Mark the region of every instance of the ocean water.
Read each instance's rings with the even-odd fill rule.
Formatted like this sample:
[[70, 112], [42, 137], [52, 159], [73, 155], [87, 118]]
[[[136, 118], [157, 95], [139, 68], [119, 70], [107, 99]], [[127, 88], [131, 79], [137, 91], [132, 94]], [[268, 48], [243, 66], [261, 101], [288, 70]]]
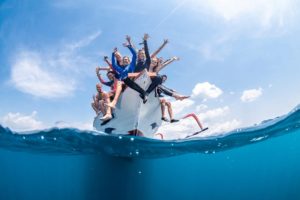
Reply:
[[177, 140], [163, 141], [131, 136], [106, 135], [91, 131], [82, 131], [75, 129], [63, 129], [55, 128], [39, 131], [23, 133], [13, 132], [6, 128], [0, 127], [0, 200], [21, 199], [32, 200], [73, 199], [77, 200], [86, 199], [252, 199], [300, 199], [300, 105], [287, 115], [273, 119], [251, 127], [235, 130], [218, 137], [197, 137], [184, 140]]

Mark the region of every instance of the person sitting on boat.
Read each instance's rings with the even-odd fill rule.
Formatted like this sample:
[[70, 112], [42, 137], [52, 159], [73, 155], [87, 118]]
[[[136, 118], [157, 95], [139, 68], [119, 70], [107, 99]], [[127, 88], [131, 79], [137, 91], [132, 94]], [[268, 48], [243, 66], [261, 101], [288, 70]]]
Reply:
[[[119, 92], [120, 91], [122, 90], [122, 82], [117, 79], [118, 76], [117, 76], [116, 72], [110, 70], [110, 68], [103, 68], [97, 67], [96, 70], [96, 74], [99, 80], [102, 84], [110, 87], [111, 89], [112, 90], [108, 93], [110, 97], [111, 101], [113, 101], [115, 96], [116, 95], [120, 95]], [[106, 81], [101, 77], [100, 70], [108, 70], [107, 74], [106, 74], [109, 80], [110, 81]]]
[[[145, 68], [148, 72], [151, 64], [151, 58], [149, 52], [147, 41], [149, 37], [149, 35], [148, 34], [144, 34], [143, 41], [144, 49], [140, 49], [138, 52], [138, 56], [136, 65], [134, 73], [135, 72], [140, 72], [144, 70]], [[155, 76], [151, 77], [151, 79], [152, 83], [150, 85], [147, 89], [145, 94], [144, 103], [146, 103], [148, 95], [160, 84], [162, 83], [162, 78], [159, 76]]]
[[[106, 85], [107, 86], [112, 88], [110, 89], [113, 89], [114, 81], [114, 75], [113, 71], [109, 71], [109, 68], [106, 68], [96, 67], [96, 74], [100, 82], [104, 85]], [[101, 76], [100, 70], [107, 70], [107, 74], [106, 72], [107, 77], [109, 80], [110, 81], [105, 81]]]
[[[144, 100], [145, 100], [146, 94], [146, 92], [137, 84], [128, 77], [128, 73], [130, 73], [134, 72], [136, 61], [136, 53], [135, 51], [130, 44], [124, 44], [124, 46], [128, 47], [132, 54], [132, 59], [131, 63], [130, 60], [128, 56], [124, 56], [123, 59], [123, 65], [121, 66], [118, 65], [115, 60], [115, 53], [117, 52], [117, 48], [115, 48], [112, 54], [112, 68], [118, 73], [118, 77], [120, 81], [122, 81], [128, 86], [139, 93], [141, 98]], [[108, 104], [109, 107], [113, 107], [116, 105]]]
[[[168, 96], [173, 97], [177, 100], [183, 100], [187, 98], [189, 98], [189, 96], [186, 96], [177, 94], [175, 90], [168, 88], [162, 84], [157, 87], [157, 93], [159, 97], [163, 97], [162, 94], [162, 93]], [[179, 120], [173, 118], [173, 112], [171, 102], [170, 102], [163, 98], [160, 99], [161, 104], [162, 118], [160, 118], [164, 121], [168, 122], [167, 118], [165, 116], [165, 107], [169, 108], [168, 109], [168, 113], [170, 118], [170, 122], [172, 123], [174, 122], [178, 122]], [[167, 76], [166, 75], [162, 75], [163, 83], [167, 80]]]
[[100, 111], [103, 115], [103, 118], [102, 116], [101, 120], [106, 121], [112, 119], [111, 108], [107, 106], [104, 105], [111, 102], [110, 101], [109, 95], [102, 90], [102, 86], [99, 82], [96, 86], [97, 94], [93, 96], [93, 101], [91, 104], [92, 107], [96, 113], [97, 117], [100, 113]]
[[167, 61], [163, 61], [162, 58], [153, 57], [151, 60], [151, 64], [149, 70], [149, 72], [153, 72], [158, 73], [166, 66], [170, 64], [175, 61], [178, 61], [179, 59], [179, 58], [175, 56], [170, 59], [165, 60]]

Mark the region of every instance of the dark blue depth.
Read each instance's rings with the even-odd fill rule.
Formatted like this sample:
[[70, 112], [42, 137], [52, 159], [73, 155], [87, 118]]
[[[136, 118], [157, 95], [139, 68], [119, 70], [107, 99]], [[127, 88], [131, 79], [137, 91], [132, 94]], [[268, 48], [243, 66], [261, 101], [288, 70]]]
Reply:
[[7, 129], [0, 127], [0, 200], [20, 199], [25, 200], [79, 199], [211, 199], [300, 199], [300, 110], [298, 106], [294, 111], [285, 116], [270, 120], [256, 126], [231, 132], [222, 137], [215, 137], [177, 141], [160, 141], [136, 137], [96, 135], [92, 132], [69, 129], [53, 129], [27, 134], [14, 133]]

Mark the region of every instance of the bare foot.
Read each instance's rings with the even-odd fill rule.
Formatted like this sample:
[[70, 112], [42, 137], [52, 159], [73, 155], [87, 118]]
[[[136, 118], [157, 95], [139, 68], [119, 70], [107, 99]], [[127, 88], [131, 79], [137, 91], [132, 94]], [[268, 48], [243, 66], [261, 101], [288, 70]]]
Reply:
[[112, 115], [110, 114], [106, 114], [106, 115], [99, 119], [103, 120], [101, 121], [106, 121], [112, 119]]

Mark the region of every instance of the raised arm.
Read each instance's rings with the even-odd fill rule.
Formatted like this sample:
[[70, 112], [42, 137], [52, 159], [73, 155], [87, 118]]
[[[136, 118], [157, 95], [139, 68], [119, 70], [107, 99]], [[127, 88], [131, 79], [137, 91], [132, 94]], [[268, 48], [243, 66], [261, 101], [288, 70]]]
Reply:
[[163, 43], [155, 52], [151, 54], [151, 58], [155, 57], [155, 55], [156, 57], [158, 53], [165, 47], [168, 42], [168, 41], [166, 38]]
[[98, 70], [104, 70], [108, 71], [112, 68], [108, 67], [96, 67], [100, 69]]
[[132, 54], [132, 57], [131, 62], [128, 69], [128, 72], [133, 72], [135, 69], [137, 57], [137, 53], [136, 52], [131, 45], [126, 46], [128, 47]]
[[174, 56], [175, 57], [173, 57], [170, 59], [169, 59], [161, 64], [162, 65], [158, 66], [157, 71], [158, 72], [164, 68], [166, 66], [170, 64], [176, 60], [179, 60], [179, 58]]
[[104, 56], [104, 60], [108, 65], [112, 70], [112, 63], [109, 61], [108, 56]]
[[147, 70], [149, 70], [149, 69], [151, 62], [151, 58], [149, 52], [147, 41], [149, 37], [149, 36], [148, 34], [144, 34], [143, 40], [144, 48], [146, 59]]
[[106, 85], [109, 83], [105, 81], [101, 76], [100, 72], [101, 68], [97, 67], [96, 70], [96, 74], [99, 80], [102, 84]]
[[115, 53], [117, 50], [117, 48], [115, 48], [112, 54], [112, 66], [113, 70], [114, 70], [118, 73], [122, 73], [123, 72], [123, 68], [118, 65], [115, 60]]
[[136, 53], [136, 48], [134, 44], [133, 44], [130, 36], [128, 35], [126, 35], [126, 40], [128, 43], [135, 51]]

